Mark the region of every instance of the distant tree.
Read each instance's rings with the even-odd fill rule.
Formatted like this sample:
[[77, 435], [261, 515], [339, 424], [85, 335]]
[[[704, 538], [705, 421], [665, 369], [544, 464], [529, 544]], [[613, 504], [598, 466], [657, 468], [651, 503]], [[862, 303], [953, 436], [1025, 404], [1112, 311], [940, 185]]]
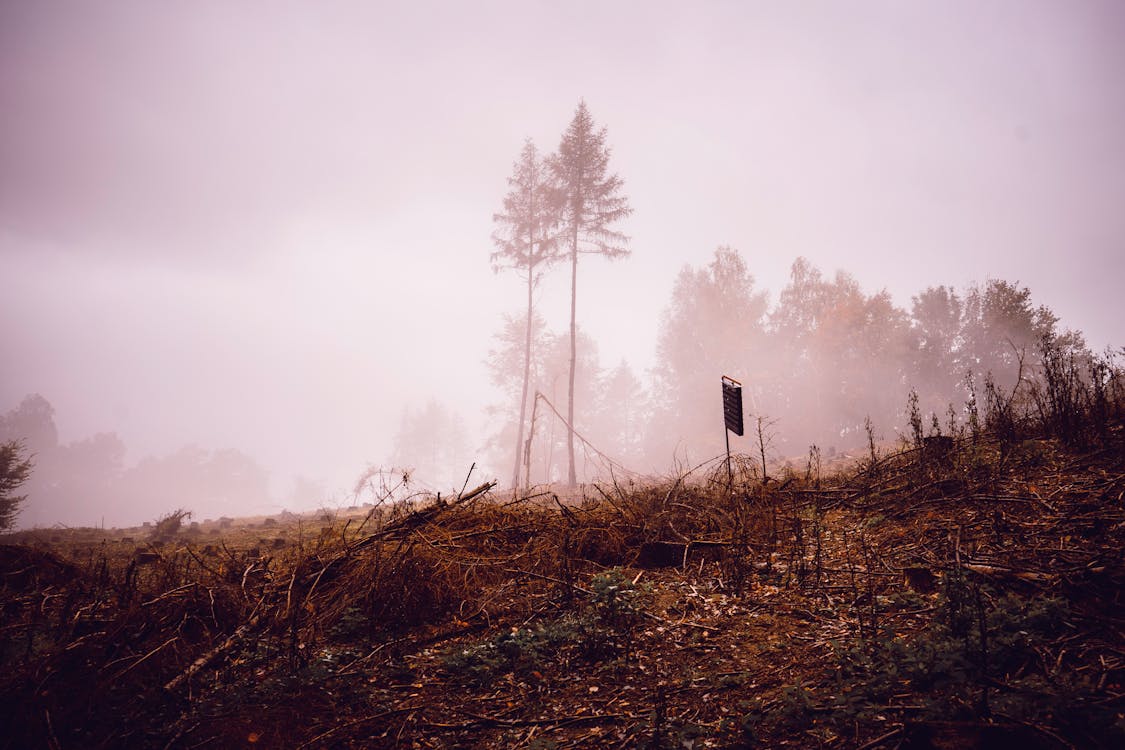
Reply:
[[[766, 292], [754, 290], [754, 279], [738, 251], [729, 247], [719, 247], [707, 267], [696, 269], [686, 265], [676, 277], [669, 306], [664, 310], [657, 341], [657, 361], [654, 368], [655, 388], [662, 396], [655, 406], [648, 447], [654, 455], [664, 454], [682, 441], [711, 455], [722, 450], [722, 405], [719, 396], [720, 377], [725, 374], [745, 382], [749, 392], [761, 386], [771, 366], [770, 358], [764, 354], [765, 334], [763, 323], [768, 305]], [[751, 407], [752, 399], [743, 406]]]
[[438, 401], [431, 400], [420, 410], [405, 409], [397, 434], [394, 439], [394, 449], [390, 464], [395, 466], [410, 467], [411, 475], [433, 486], [450, 486], [463, 479], [472, 463], [464, 425], [460, 417]]
[[40, 394], [31, 394], [24, 397], [18, 407], [0, 418], [0, 440], [22, 440], [25, 448], [33, 455], [40, 455], [54, 450], [58, 444], [58, 433], [53, 419], [55, 411], [51, 404]]
[[[1032, 302], [1030, 289], [1002, 280], [991, 279], [983, 287], [973, 286], [965, 296], [960, 336], [962, 343], [957, 364], [961, 373], [971, 369], [979, 378], [990, 373], [997, 384], [1004, 388], [1013, 388], [1021, 375], [1026, 376], [1036, 363], [1038, 343], [1045, 337], [1051, 337], [1055, 332], [1057, 317], [1045, 306], [1035, 307]], [[1020, 372], [1021, 361], [1025, 372]]]
[[803, 347], [804, 341], [819, 324], [825, 313], [828, 302], [828, 283], [823, 278], [821, 272], [803, 257], [798, 257], [791, 266], [789, 283], [782, 289], [776, 306], [770, 316], [770, 326], [781, 337]]
[[576, 302], [578, 255], [582, 253], [603, 255], [612, 259], [628, 256], [627, 237], [613, 227], [632, 212], [626, 197], [621, 194], [623, 183], [620, 177], [608, 171], [610, 151], [606, 143], [606, 129], [597, 130], [584, 101], [580, 101], [573, 118], [562, 138], [558, 151], [548, 162], [559, 192], [562, 234], [568, 246], [572, 270], [570, 331], [571, 347], [567, 418], [572, 428], [568, 431], [568, 481], [570, 485], [576, 484], [574, 445], [575, 376], [577, 363]]
[[523, 445], [531, 367], [533, 335], [533, 292], [545, 269], [558, 259], [556, 238], [553, 231], [557, 223], [557, 206], [548, 179], [548, 172], [533, 143], [527, 140], [509, 178], [510, 191], [504, 199], [503, 211], [494, 215], [495, 230], [493, 240], [497, 250], [490, 255], [494, 270], [509, 269], [517, 271], [526, 282], [527, 305], [523, 354], [523, 371], [512, 487], [519, 486], [520, 452]]
[[120, 488], [130, 512], [137, 513], [172, 507], [191, 508], [201, 516], [230, 515], [237, 509], [242, 513], [265, 506], [269, 501], [268, 474], [249, 456], [235, 449], [209, 450], [193, 445], [188, 445], [167, 456], [144, 458], [135, 466], [122, 473]]
[[783, 416], [781, 441], [795, 447], [829, 439], [849, 443], [859, 442], [867, 416], [879, 424], [897, 424], [896, 416], [908, 390], [904, 364], [911, 352], [909, 319], [905, 312], [895, 306], [886, 291], [867, 296], [850, 274], [839, 270], [830, 281], [801, 257], [792, 265], [790, 283], [783, 289], [770, 319], [779, 364], [774, 383], [776, 399], [771, 402], [772, 411]]
[[596, 446], [615, 461], [632, 470], [641, 470], [643, 457], [645, 435], [649, 414], [649, 400], [644, 386], [624, 359], [614, 368], [604, 373], [598, 380], [595, 412], [591, 421], [590, 436]]
[[126, 449], [121, 439], [114, 433], [99, 433], [91, 437], [59, 446], [56, 450], [48, 454], [31, 491], [37, 518], [42, 520], [57, 519], [80, 512], [90, 519], [107, 512], [113, 513], [121, 499], [123, 466]]
[[[524, 431], [524, 440], [518, 448], [521, 464], [521, 477], [525, 486], [533, 481], [561, 481], [557, 468], [557, 456], [566, 450], [567, 431], [543, 402], [534, 410], [532, 394], [539, 392], [562, 412], [567, 390], [570, 342], [566, 334], [556, 334], [547, 329], [542, 318], [537, 313], [533, 319], [533, 352], [530, 371], [528, 410], [529, 430]], [[489, 410], [492, 415], [499, 415], [499, 428], [488, 440], [489, 464], [493, 466], [507, 464], [512, 460], [511, 451], [516, 425], [512, 412], [516, 402], [513, 397], [523, 388], [520, 370], [523, 355], [524, 323], [522, 316], [505, 316], [505, 326], [494, 336], [495, 346], [489, 350], [487, 364], [492, 382], [505, 394], [504, 401]], [[595, 436], [600, 417], [599, 403], [601, 371], [596, 343], [579, 328], [577, 333], [579, 362], [576, 390], [579, 399], [595, 407], [577, 418], [576, 430], [588, 437]]]
[[953, 289], [945, 286], [930, 287], [912, 298], [911, 322], [916, 337], [911, 379], [925, 408], [933, 410], [940, 409], [942, 404], [953, 401], [965, 373], [958, 371], [957, 363], [963, 302]]
[[912, 336], [907, 313], [894, 305], [886, 290], [867, 296], [849, 274], [839, 272], [829, 290], [830, 303], [814, 338], [814, 346], [821, 376], [820, 389], [824, 399], [822, 416], [823, 434], [839, 435], [845, 443], [856, 444], [864, 431], [864, 420], [869, 417], [883, 424], [896, 424], [909, 390], [906, 364], [912, 349]]
[[789, 283], [781, 290], [776, 305], [769, 315], [769, 328], [772, 335], [774, 357], [776, 361], [769, 402], [770, 411], [781, 416], [783, 432], [778, 441], [798, 446], [825, 439], [821, 426], [824, 398], [819, 358], [820, 350], [817, 333], [832, 306], [832, 284], [824, 279], [820, 271], [804, 258], [798, 257], [791, 266]]
[[33, 467], [32, 461], [26, 457], [26, 452], [21, 442], [17, 440], [10, 440], [0, 444], [0, 532], [12, 528], [22, 502], [26, 499], [26, 495], [15, 494], [30, 478]]
[[[487, 407], [488, 414], [500, 424], [487, 440], [488, 464], [493, 467], [509, 465], [516, 461], [521, 468], [516, 473], [517, 487], [522, 471], [522, 456], [526, 443], [527, 412], [530, 408], [529, 398], [543, 381], [543, 363], [545, 356], [545, 343], [549, 337], [544, 320], [538, 313], [533, 313], [530, 332], [524, 315], [504, 315], [502, 329], [495, 334], [485, 362], [492, 383], [503, 393], [500, 403]], [[526, 346], [529, 338], [532, 346]]]
[[[595, 341], [578, 326], [576, 333], [577, 374], [574, 383], [575, 399], [590, 405], [570, 423], [578, 433], [598, 446], [598, 437], [592, 431], [600, 394], [602, 373], [599, 350]], [[546, 403], [540, 402], [538, 410], [535, 439], [531, 446], [531, 475], [547, 482], [561, 481], [564, 477], [557, 458], [565, 451], [569, 459], [569, 446], [573, 435], [550, 410]], [[563, 402], [569, 391], [570, 362], [572, 343], [570, 335], [548, 332], [543, 336], [541, 374], [535, 388], [557, 409], [561, 410]], [[576, 461], [575, 476], [585, 481], [593, 477], [587, 466], [579, 468]], [[569, 460], [566, 468], [569, 475]]]

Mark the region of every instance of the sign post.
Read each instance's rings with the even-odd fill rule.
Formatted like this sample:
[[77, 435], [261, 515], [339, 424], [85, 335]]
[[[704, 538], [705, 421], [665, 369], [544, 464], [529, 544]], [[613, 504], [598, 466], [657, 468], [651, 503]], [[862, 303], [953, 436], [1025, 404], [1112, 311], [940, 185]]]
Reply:
[[728, 492], [733, 488], [733, 475], [731, 465], [729, 438], [730, 431], [741, 437], [744, 433], [741, 383], [728, 376], [723, 375], [721, 380], [722, 388], [724, 414], [728, 477]]

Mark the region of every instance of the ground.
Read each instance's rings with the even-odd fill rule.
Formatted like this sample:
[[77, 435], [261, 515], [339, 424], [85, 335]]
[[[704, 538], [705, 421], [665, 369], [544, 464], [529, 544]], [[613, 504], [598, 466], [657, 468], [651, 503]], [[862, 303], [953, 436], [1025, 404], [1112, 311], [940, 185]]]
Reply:
[[442, 748], [1051, 747], [1113, 747], [1125, 740], [1125, 621], [1123, 545], [1125, 541], [1125, 461], [1119, 429], [1102, 442], [1077, 449], [1038, 439], [1003, 444], [981, 437], [889, 451], [822, 472], [813, 454], [803, 467], [764, 481], [744, 466], [729, 486], [725, 469], [624, 486], [596, 485], [563, 499], [545, 487], [524, 497], [498, 493], [488, 484], [454, 498], [359, 511], [353, 517], [268, 519], [182, 528], [157, 541], [153, 530], [27, 532], [3, 540], [3, 722], [0, 747], [395, 747]]

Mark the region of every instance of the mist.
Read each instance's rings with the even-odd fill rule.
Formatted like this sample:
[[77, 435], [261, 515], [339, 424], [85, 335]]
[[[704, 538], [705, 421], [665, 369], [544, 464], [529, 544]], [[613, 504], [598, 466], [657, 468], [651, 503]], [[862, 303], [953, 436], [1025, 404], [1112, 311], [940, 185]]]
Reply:
[[[4, 3], [0, 26], [0, 438], [22, 438], [37, 460], [19, 525], [132, 525], [182, 506], [209, 518], [364, 502], [356, 479], [374, 467], [406, 471], [418, 490], [455, 491], [469, 474], [509, 482], [517, 456], [527, 294], [518, 274], [492, 270], [493, 237], [513, 167], [527, 138], [551, 156], [582, 100], [607, 136], [610, 166], [632, 211], [614, 227], [627, 238], [628, 258], [581, 257], [577, 280], [578, 367], [574, 386], [579, 480], [639, 477], [711, 457], [723, 448], [720, 375], [743, 381], [748, 419], [769, 421], [774, 459], [862, 444], [867, 417], [884, 440], [901, 428], [912, 388], [926, 413], [964, 407], [964, 371], [1005, 379], [1046, 333], [1083, 355], [1122, 345], [1118, 281], [1125, 271], [1125, 93], [1118, 84], [1125, 14], [1116, 3], [708, 4], [692, 8], [670, 3], [293, 4]], [[564, 482], [571, 276], [565, 264], [548, 267], [534, 288], [533, 377], [527, 408], [536, 420], [525, 482]], [[754, 451], [748, 436], [731, 448]]]

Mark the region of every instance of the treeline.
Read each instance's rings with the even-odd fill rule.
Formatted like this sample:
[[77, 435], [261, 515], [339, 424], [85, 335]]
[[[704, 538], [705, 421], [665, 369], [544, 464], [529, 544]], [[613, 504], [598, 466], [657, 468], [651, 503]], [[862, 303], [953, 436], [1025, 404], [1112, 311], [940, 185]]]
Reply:
[[[793, 262], [788, 283], [771, 306], [767, 292], [758, 288], [740, 252], [722, 246], [704, 268], [685, 267], [677, 277], [656, 344], [656, 365], [643, 380], [624, 363], [606, 369], [599, 361], [596, 344], [579, 334], [578, 402], [583, 405], [574, 425], [587, 450], [579, 468], [585, 479], [604, 478], [620, 464], [639, 472], [665, 472], [674, 464], [705, 460], [723, 451], [723, 423], [718, 379], [725, 373], [742, 381], [750, 429], [759, 417], [774, 457], [804, 454], [814, 442], [827, 452], [863, 446], [872, 432], [877, 439], [893, 439], [899, 430], [908, 432], [911, 403], [930, 431], [963, 425], [974, 401], [984, 410], [986, 399], [1026, 399], [1030, 408], [1049, 409], [1052, 361], [1057, 375], [1097, 390], [1122, 385], [1111, 352], [1099, 356], [1089, 351], [1080, 333], [1061, 330], [1054, 312], [1033, 302], [1029, 289], [1005, 280], [990, 280], [960, 291], [946, 286], [930, 287], [913, 296], [909, 310], [897, 306], [886, 291], [868, 294], [850, 274], [840, 271], [829, 278], [803, 258]], [[489, 444], [492, 466], [510, 464], [526, 329], [519, 317], [508, 318], [489, 360], [493, 380], [508, 397], [496, 410], [501, 425]], [[537, 318], [532, 332], [532, 387], [557, 405], [567, 373], [565, 353], [569, 337], [549, 330]], [[561, 480], [563, 425], [541, 404], [521, 459], [530, 467], [530, 483]], [[748, 437], [736, 447], [749, 451]]]
[[[656, 344], [656, 366], [642, 378], [624, 363], [606, 370], [600, 362], [596, 345], [581, 333], [576, 314], [578, 256], [628, 257], [628, 238], [617, 227], [631, 212], [621, 178], [609, 170], [610, 152], [605, 127], [598, 129], [582, 101], [555, 151], [543, 157], [529, 140], [514, 165], [501, 212], [495, 214], [493, 267], [515, 270], [523, 282], [527, 310], [506, 319], [487, 362], [504, 399], [493, 411], [499, 425], [488, 441], [487, 465], [503, 473], [512, 465], [511, 485], [587, 480], [614, 472], [663, 472], [676, 463], [690, 463], [718, 455], [724, 444], [719, 387], [721, 374], [744, 381], [746, 406], [757, 438], [777, 455], [794, 455], [817, 443], [829, 452], [892, 436], [905, 422], [907, 406], [952, 430], [977, 396], [1008, 401], [1019, 382], [1028, 398], [1051, 385], [1042, 381], [1045, 354], [1056, 352], [1080, 381], [1099, 389], [1114, 367], [1110, 360], [1096, 361], [1079, 333], [1059, 330], [1057, 317], [1017, 283], [994, 279], [961, 291], [944, 286], [927, 288], [914, 297], [909, 310], [898, 307], [886, 291], [867, 295], [853, 277], [842, 271], [828, 278], [802, 258], [793, 263], [789, 281], [772, 306], [737, 251], [723, 246], [705, 268], [684, 268], [676, 280]], [[548, 331], [535, 306], [535, 291], [556, 265], [570, 266], [570, 330]]]
[[65, 444], [59, 440], [54, 408], [45, 397], [35, 394], [26, 396], [17, 407], [0, 416], [0, 445], [17, 441], [20, 455], [31, 459], [33, 470], [18, 492], [27, 499], [19, 505], [18, 524], [24, 527], [56, 523], [60, 518], [77, 525], [98, 525], [104, 517], [110, 524], [139, 523], [179, 507], [192, 510], [200, 519], [230, 514], [235, 506], [244, 510], [269, 504], [268, 475], [252, 458], [235, 449], [208, 450], [191, 444], [165, 456], [147, 456], [132, 466], [125, 465], [126, 445], [116, 433], [105, 432]]

